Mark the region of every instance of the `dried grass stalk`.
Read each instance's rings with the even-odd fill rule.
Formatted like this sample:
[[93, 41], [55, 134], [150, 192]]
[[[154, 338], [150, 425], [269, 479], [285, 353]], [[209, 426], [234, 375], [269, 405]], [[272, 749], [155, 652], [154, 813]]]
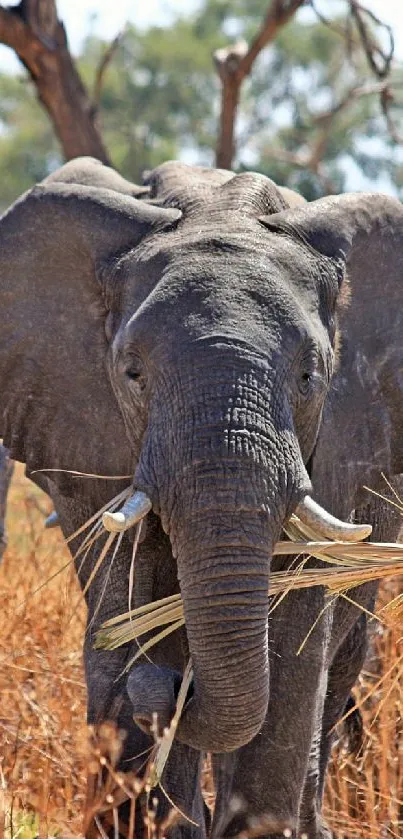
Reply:
[[[347, 543], [315, 540], [315, 535], [294, 516], [287, 526], [287, 533], [293, 541], [281, 541], [275, 546], [274, 555], [303, 555], [316, 558], [328, 567], [313, 568], [299, 567], [293, 570], [275, 572], [271, 573], [269, 595], [274, 596], [284, 595], [291, 590], [299, 590], [324, 585], [332, 596], [345, 595], [349, 590], [367, 582], [403, 573], [403, 544], [371, 543]], [[114, 649], [123, 644], [134, 640], [138, 641], [143, 635], [166, 627], [149, 639], [139, 650], [130, 665], [146, 650], [150, 649], [159, 639], [185, 624], [181, 595], [177, 594], [129, 611], [106, 622], [97, 633], [96, 648]], [[390, 604], [389, 609], [400, 615], [403, 611], [403, 597], [398, 597]]]

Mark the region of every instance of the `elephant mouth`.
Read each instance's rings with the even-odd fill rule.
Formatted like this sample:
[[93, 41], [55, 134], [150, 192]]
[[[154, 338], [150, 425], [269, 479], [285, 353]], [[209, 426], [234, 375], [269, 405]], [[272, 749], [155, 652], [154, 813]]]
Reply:
[[[331, 514], [312, 499], [309, 495], [305, 495], [295, 509], [295, 513], [302, 523], [315, 533], [316, 537], [336, 541], [356, 542], [361, 541], [371, 535], [372, 529], [370, 525], [344, 522]], [[110, 532], [125, 532], [144, 518], [152, 508], [152, 502], [143, 491], [135, 491], [126, 502], [119, 512], [104, 512], [103, 517], [104, 528]]]

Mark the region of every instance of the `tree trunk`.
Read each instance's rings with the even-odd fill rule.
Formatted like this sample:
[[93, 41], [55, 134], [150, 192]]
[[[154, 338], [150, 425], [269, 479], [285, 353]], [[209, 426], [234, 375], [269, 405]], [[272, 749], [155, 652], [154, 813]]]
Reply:
[[0, 41], [13, 49], [28, 71], [36, 87], [39, 99], [49, 115], [67, 160], [82, 155], [90, 155], [108, 164], [109, 158], [96, 124], [95, 111], [70, 54], [65, 30], [62, 22], [58, 20], [55, 0], [21, 0], [20, 5], [13, 7], [0, 7]]

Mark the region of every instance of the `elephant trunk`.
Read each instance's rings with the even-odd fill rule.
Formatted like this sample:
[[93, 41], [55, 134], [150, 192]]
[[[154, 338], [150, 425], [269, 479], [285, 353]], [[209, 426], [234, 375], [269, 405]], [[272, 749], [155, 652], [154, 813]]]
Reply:
[[[179, 380], [169, 380], [156, 397], [152, 419], [143, 442], [142, 454], [135, 476], [135, 487], [150, 497], [170, 538], [177, 565], [194, 676], [193, 685], [176, 736], [191, 747], [207, 751], [222, 752], [234, 750], [251, 740], [260, 729], [266, 713], [269, 696], [268, 640], [267, 636], [269, 573], [272, 549], [284, 522], [310, 488], [286, 403], [273, 391], [274, 374], [257, 359], [251, 372], [249, 358], [240, 349], [237, 356], [223, 346], [217, 356], [208, 348], [208, 377], [201, 383], [193, 368], [182, 364]], [[160, 673], [129, 675], [128, 690], [141, 725], [157, 709], [163, 723], [170, 716], [176, 681], [161, 669]]]
[[270, 516], [264, 509], [249, 509], [238, 499], [239, 509], [208, 509], [208, 501], [198, 489], [198, 508], [187, 513], [185, 526], [182, 519], [180, 533], [175, 541], [179, 578], [184, 607], [187, 633], [194, 673], [193, 694], [187, 705], [178, 730], [178, 738], [198, 749], [218, 752], [231, 751], [250, 741], [260, 729], [265, 717], [269, 695], [269, 674], [267, 632], [269, 572], [272, 539]]
[[[193, 684], [177, 732], [178, 739], [194, 748], [204, 751], [223, 752], [235, 750], [248, 742], [259, 732], [265, 717], [269, 696], [268, 642], [267, 638], [269, 571], [273, 543], [278, 539], [285, 511], [286, 481], [280, 477], [275, 481], [281, 502], [278, 509], [268, 502], [270, 491], [265, 470], [246, 461], [229, 459], [225, 462], [200, 462], [187, 468], [176, 490], [176, 499], [170, 515], [169, 533], [177, 565], [186, 623], [186, 628], [194, 675]], [[151, 675], [146, 663], [129, 676], [128, 691], [133, 703], [135, 717], [141, 726], [157, 710], [161, 726], [166, 725], [174, 710], [178, 684], [175, 674], [164, 668], [155, 668]]]

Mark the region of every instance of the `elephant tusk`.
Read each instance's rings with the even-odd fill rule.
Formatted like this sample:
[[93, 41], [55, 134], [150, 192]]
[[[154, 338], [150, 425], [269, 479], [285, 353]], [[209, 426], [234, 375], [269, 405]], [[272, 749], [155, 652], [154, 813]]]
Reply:
[[334, 541], [358, 542], [370, 536], [372, 529], [371, 525], [367, 524], [356, 524], [346, 523], [331, 515], [309, 496], [307, 495], [302, 500], [295, 511], [295, 513], [302, 522], [310, 527], [320, 537], [324, 537]]
[[129, 529], [147, 515], [152, 507], [152, 503], [146, 494], [140, 491], [136, 491], [125, 503], [119, 512], [105, 512], [102, 518], [103, 524], [106, 530], [110, 532], [123, 532]]

